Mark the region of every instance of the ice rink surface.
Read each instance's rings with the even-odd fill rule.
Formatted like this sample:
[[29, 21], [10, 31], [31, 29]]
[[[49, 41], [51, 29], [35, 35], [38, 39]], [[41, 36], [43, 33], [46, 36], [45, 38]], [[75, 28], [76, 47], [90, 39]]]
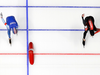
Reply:
[[[100, 11], [100, 4], [99, 0], [71, 0], [28, 0], [28, 5], [31, 7], [26, 7], [26, 2], [27, 0], [1, 0], [0, 3], [0, 10], [3, 14], [3, 17], [6, 21], [6, 17], [11, 15], [15, 16], [19, 26], [19, 30], [17, 35], [14, 35], [11, 30], [12, 44], [13, 45], [9, 45], [8, 37], [5, 25], [4, 26], [1, 20], [0, 21], [0, 36], [1, 34], [0, 41], [0, 75], [100, 75], [100, 70], [99, 72], [100, 66], [100, 33], [98, 33], [93, 37], [90, 36], [89, 31], [86, 37], [86, 45], [84, 49], [82, 43], [83, 33], [84, 27], [82, 21], [81, 16], [84, 12], [85, 16], [85, 17], [90, 15], [94, 17], [95, 19], [95, 24], [97, 28], [100, 28], [100, 19], [99, 15]], [[34, 65], [30, 65], [29, 62], [27, 63], [27, 37], [29, 42], [33, 42], [34, 46], [35, 60]], [[28, 13], [28, 25], [27, 24], [27, 11]], [[73, 6], [71, 7], [66, 7], [68, 6]], [[28, 11], [25, 9], [28, 8]], [[27, 36], [27, 31], [28, 33], [28, 37]], [[28, 27], [28, 29], [27, 30], [27, 25]], [[79, 7], [74, 7], [77, 6]], [[76, 55], [79, 54], [81, 55]]]

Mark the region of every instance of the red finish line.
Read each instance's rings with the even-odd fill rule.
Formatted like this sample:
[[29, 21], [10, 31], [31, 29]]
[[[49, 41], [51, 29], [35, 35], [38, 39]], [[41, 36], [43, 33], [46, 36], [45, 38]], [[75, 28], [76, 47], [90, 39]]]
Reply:
[[[100, 55], [100, 53], [34, 53], [34, 55]], [[0, 55], [27, 55], [27, 53], [0, 53]]]

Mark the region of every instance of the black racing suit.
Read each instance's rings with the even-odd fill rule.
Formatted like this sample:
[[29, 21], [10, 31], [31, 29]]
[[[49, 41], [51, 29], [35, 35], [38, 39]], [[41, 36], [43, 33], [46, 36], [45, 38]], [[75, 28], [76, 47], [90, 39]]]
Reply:
[[[86, 26], [87, 30], [86, 29], [83, 35], [83, 39], [85, 39], [87, 33], [89, 30], [91, 35], [91, 32], [95, 33], [93, 32], [98, 30], [97, 29], [94, 24], [94, 18], [91, 16], [89, 16], [85, 18], [85, 21], [83, 17], [82, 18], [84, 26], [85, 28]], [[90, 26], [88, 22], [90, 20], [92, 20], [93, 26], [93, 30], [90, 30]]]

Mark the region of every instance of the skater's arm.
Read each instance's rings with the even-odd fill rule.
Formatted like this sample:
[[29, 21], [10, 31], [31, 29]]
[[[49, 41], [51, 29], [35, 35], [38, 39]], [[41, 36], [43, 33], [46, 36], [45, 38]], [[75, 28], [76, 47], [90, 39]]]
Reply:
[[9, 29], [9, 25], [7, 24], [3, 18], [2, 12], [0, 15], [2, 21], [7, 28], [8, 29]]
[[86, 26], [86, 23], [83, 16], [82, 19], [84, 26]]
[[3, 18], [1, 18], [1, 19], [4, 24], [4, 25], [8, 25], [7, 24]]
[[9, 29], [9, 25], [7, 24], [3, 18], [1, 18], [2, 21], [7, 28], [8, 29]]
[[85, 27], [86, 25], [86, 21], [84, 19], [84, 14], [82, 14], [82, 20]]
[[84, 19], [84, 14], [82, 14], [82, 19], [84, 26], [85, 31], [89, 30], [88, 29], [87, 24], [86, 26], [86, 21]]
[[7, 24], [3, 18], [3, 14], [1, 12], [0, 15], [1, 19], [5, 26], [6, 24], [7, 26]]

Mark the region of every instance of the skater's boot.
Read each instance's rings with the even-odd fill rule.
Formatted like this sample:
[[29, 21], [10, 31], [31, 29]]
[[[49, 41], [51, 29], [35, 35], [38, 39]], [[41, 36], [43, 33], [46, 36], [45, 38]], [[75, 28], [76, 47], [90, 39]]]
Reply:
[[9, 38], [9, 42], [11, 45], [11, 38]]

